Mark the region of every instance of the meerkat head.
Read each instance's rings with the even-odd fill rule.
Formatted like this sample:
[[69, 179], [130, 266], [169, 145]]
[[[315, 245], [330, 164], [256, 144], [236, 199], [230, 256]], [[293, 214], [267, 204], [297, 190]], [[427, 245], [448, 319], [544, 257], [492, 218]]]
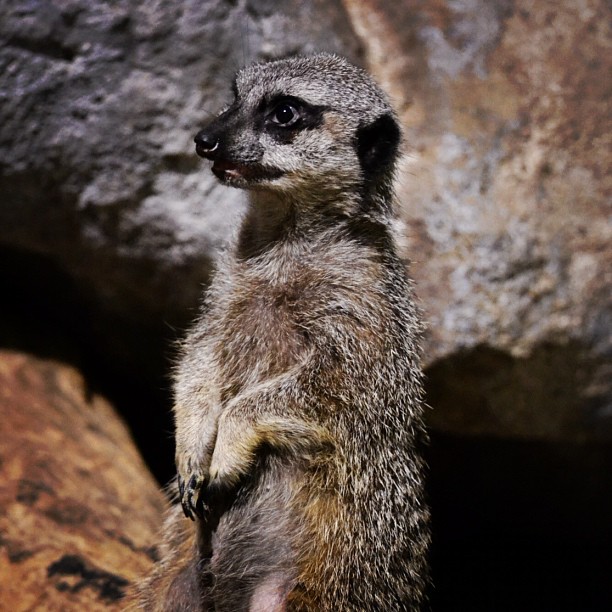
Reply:
[[300, 57], [253, 65], [239, 72], [233, 84], [235, 98], [232, 104], [195, 136], [196, 152], [201, 156], [214, 162], [212, 170], [219, 180], [228, 185], [249, 189], [265, 189], [284, 192], [319, 194], [346, 192], [363, 192], [389, 180], [392, 173], [401, 134], [396, 118], [383, 92], [365, 72], [336, 55], [320, 54], [309, 57]]

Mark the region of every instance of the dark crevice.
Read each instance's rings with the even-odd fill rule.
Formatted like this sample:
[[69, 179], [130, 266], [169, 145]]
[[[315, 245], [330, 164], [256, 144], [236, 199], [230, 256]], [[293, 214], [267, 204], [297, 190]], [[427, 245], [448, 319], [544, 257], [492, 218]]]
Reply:
[[606, 409], [605, 384], [599, 390], [590, 383], [600, 374], [602, 378], [609, 365], [603, 355], [600, 360], [593, 358], [593, 349], [575, 341], [560, 344], [548, 343], [535, 347], [529, 355], [516, 357], [496, 348], [482, 345], [454, 353], [434, 363], [426, 372], [428, 402], [436, 409], [428, 414], [429, 424], [441, 430], [463, 434], [511, 436], [529, 438], [578, 440], [585, 437], [609, 439], [612, 428], [612, 417]]
[[110, 603], [116, 602], [124, 597], [128, 581], [123, 577], [95, 568], [80, 556], [67, 554], [51, 564], [47, 569], [47, 576], [51, 579], [55, 577], [65, 577], [73, 579], [71, 583], [62, 580], [56, 581], [56, 589], [76, 593], [86, 588], [91, 589], [98, 593], [99, 599]]
[[431, 609], [435, 612], [485, 612], [548, 611], [563, 612], [612, 610], [612, 547], [612, 443], [551, 442], [499, 439], [488, 437], [462, 437], [432, 432], [427, 455], [429, 466], [428, 489], [432, 511], [433, 527]]
[[[83, 373], [91, 393], [99, 393], [110, 400], [127, 423], [145, 459], [160, 482], [164, 485], [174, 474], [170, 387], [168, 378], [173, 342], [180, 333], [164, 323], [127, 321], [112, 313], [100, 311], [96, 301], [51, 260], [43, 256], [17, 250], [0, 248], [0, 285], [3, 289], [3, 298], [0, 302], [0, 348], [23, 351], [45, 358], [57, 359], [73, 366]], [[114, 344], [114, 354], [109, 354], [108, 346], [101, 346], [100, 335], [107, 336], [107, 344]]]
[[14, 36], [5, 43], [9, 46], [36, 54], [69, 62], [73, 61], [77, 55], [76, 51], [68, 47], [61, 42], [50, 39], [38, 40], [23, 38], [25, 37]]

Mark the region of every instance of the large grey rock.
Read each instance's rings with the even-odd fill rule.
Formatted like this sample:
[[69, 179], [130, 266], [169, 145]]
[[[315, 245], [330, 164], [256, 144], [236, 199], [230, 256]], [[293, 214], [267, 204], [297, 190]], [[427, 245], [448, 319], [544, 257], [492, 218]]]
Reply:
[[610, 9], [603, 0], [563, 1], [551, 8], [543, 3], [473, 0], [425, 3], [385, 1], [287, 2], [26, 2], [4, 2], [0, 8], [0, 244], [8, 248], [22, 283], [35, 282], [36, 262], [20, 269], [21, 254], [39, 253], [47, 268], [70, 279], [79, 300], [87, 301], [95, 345], [137, 373], [160, 355], [160, 338], [189, 321], [216, 249], [220, 248], [242, 207], [242, 193], [218, 186], [192, 151], [192, 137], [207, 116], [228, 100], [230, 77], [236, 68], [255, 59], [327, 48], [358, 59], [361, 39], [369, 67], [392, 95], [407, 131], [406, 155], [400, 170], [401, 213], [408, 227], [406, 249], [430, 325], [426, 348], [433, 427], [454, 433], [564, 439], [612, 437], [612, 273], [609, 144]]

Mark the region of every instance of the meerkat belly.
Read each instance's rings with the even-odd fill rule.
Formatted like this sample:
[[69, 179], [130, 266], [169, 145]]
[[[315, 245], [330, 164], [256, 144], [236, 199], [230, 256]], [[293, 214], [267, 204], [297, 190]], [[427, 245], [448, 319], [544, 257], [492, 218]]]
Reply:
[[298, 573], [296, 551], [299, 547], [301, 519], [296, 502], [300, 484], [303, 480], [303, 472], [296, 466], [274, 456], [261, 457], [252, 481], [241, 489], [231, 508], [221, 519], [213, 539], [213, 552], [210, 569], [214, 577], [213, 598], [216, 612], [247, 610], [251, 612], [280, 612], [285, 610], [287, 597], [294, 586]]

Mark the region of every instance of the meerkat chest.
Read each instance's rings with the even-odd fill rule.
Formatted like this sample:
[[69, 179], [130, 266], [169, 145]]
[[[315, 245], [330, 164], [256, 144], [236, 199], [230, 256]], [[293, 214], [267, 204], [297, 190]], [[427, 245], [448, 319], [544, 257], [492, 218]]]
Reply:
[[216, 353], [220, 379], [224, 388], [237, 392], [247, 384], [257, 382], [284, 373], [301, 360], [306, 348], [306, 334], [300, 323], [300, 311], [303, 306], [303, 296], [290, 284], [272, 284], [261, 279], [250, 279], [236, 284], [231, 293], [214, 315], [216, 331]]

